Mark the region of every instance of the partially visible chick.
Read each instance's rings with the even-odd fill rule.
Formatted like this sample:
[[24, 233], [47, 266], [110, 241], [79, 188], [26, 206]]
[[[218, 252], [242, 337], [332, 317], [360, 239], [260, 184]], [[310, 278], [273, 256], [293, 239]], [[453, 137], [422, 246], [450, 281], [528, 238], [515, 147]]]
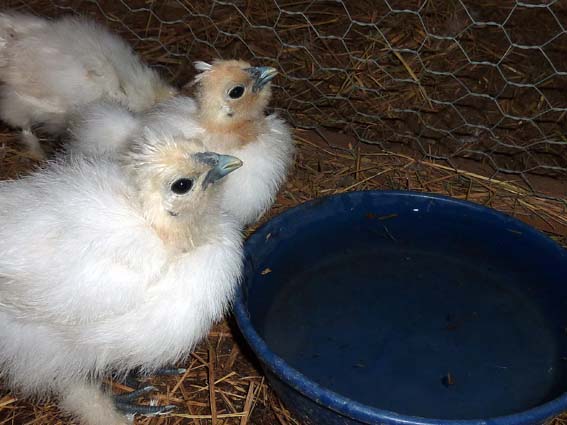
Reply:
[[197, 95], [195, 100], [184, 96], [176, 96], [158, 105], [147, 113], [137, 116], [126, 111], [118, 111], [114, 105], [100, 105], [93, 109], [93, 113], [86, 112], [71, 130], [77, 135], [71, 143], [72, 150], [90, 154], [94, 152], [112, 154], [126, 146], [129, 131], [136, 132], [135, 128], [148, 127], [161, 131], [177, 131], [186, 137], [199, 136], [210, 150], [237, 156], [246, 164], [224, 184], [223, 207], [244, 225], [252, 224], [270, 208], [280, 187], [285, 180], [293, 159], [294, 147], [290, 130], [283, 120], [274, 115], [265, 116], [265, 111], [271, 96], [270, 82], [278, 72], [272, 67], [252, 67], [248, 62], [233, 60], [218, 60], [211, 65], [197, 61], [196, 66], [200, 73], [196, 76]]
[[20, 180], [0, 182], [0, 361], [0, 375], [13, 387], [30, 396], [54, 394], [60, 398], [61, 407], [87, 425], [114, 425], [128, 423], [100, 388], [101, 379], [113, 370], [123, 374], [140, 366], [146, 372], [173, 363], [187, 354], [223, 314], [231, 301], [241, 271], [241, 236], [238, 224], [219, 209], [222, 178], [242, 165], [237, 158], [206, 151], [201, 142], [162, 132], [143, 131], [118, 160], [79, 156], [48, 164], [46, 168]]
[[0, 90], [0, 118], [13, 127], [22, 129], [22, 137], [33, 153], [41, 157], [44, 153], [37, 138], [31, 130], [38, 125], [50, 134], [59, 135], [66, 130], [69, 113], [79, 107], [100, 99], [112, 100], [133, 111], [143, 111], [175, 94], [175, 90], [160, 78], [157, 72], [143, 63], [126, 42], [103, 26], [85, 18], [65, 17], [52, 21], [29, 15], [8, 12], [0, 14], [0, 80], [3, 84]]

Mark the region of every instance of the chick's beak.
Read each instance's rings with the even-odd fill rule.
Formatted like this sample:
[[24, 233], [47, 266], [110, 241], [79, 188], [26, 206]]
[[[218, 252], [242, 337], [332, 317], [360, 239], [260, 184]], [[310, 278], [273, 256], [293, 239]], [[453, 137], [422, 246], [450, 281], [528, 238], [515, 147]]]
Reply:
[[254, 78], [253, 91], [258, 92], [278, 74], [278, 72], [275, 68], [271, 67], [250, 67], [245, 70]]
[[205, 188], [210, 184], [212, 184], [221, 179], [230, 173], [239, 168], [243, 165], [243, 162], [239, 159], [233, 156], [227, 155], [222, 155], [210, 152], [201, 153], [206, 160], [204, 162], [212, 167], [207, 174], [203, 182], [203, 187]]

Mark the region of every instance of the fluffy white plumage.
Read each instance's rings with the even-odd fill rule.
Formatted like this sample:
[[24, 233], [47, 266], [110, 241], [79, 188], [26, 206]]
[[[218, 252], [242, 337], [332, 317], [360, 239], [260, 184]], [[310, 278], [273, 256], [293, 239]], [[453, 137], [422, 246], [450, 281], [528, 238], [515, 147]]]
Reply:
[[[61, 398], [61, 406], [87, 425], [111, 425], [127, 423], [99, 387], [100, 378], [111, 370], [125, 371], [138, 367], [148, 371], [176, 361], [190, 351], [228, 307], [239, 278], [241, 263], [241, 236], [238, 224], [219, 209], [221, 183], [206, 185], [212, 179], [220, 176], [210, 157], [232, 160], [222, 173], [226, 174], [240, 165], [231, 157], [206, 154], [204, 160], [194, 154], [205, 149], [196, 141], [181, 140], [169, 134], [145, 130], [119, 161], [101, 158], [71, 157], [65, 162], [54, 162], [32, 175], [19, 180], [0, 182], [0, 359], [0, 373], [7, 382], [28, 395], [43, 396], [53, 392]], [[193, 179], [192, 189], [184, 196], [172, 190], [180, 177]]]
[[[198, 92], [196, 100], [182, 96], [177, 96], [163, 102], [144, 114], [133, 115], [127, 111], [120, 111], [113, 105], [99, 105], [92, 114], [87, 111], [71, 131], [80, 135], [71, 142], [71, 150], [89, 154], [95, 153], [112, 155], [124, 148], [128, 140], [128, 134], [137, 124], [137, 128], [151, 128], [161, 131], [173, 131], [186, 137], [198, 136], [209, 149], [241, 158], [245, 165], [225, 182], [223, 190], [223, 208], [234, 216], [244, 226], [255, 222], [270, 208], [280, 187], [285, 180], [293, 160], [294, 146], [290, 129], [285, 122], [274, 114], [265, 117], [265, 110], [271, 95], [269, 80], [276, 72], [271, 68], [251, 68], [247, 62], [230, 60], [211, 63], [198, 62], [195, 67], [202, 72], [196, 78]], [[240, 85], [245, 88], [243, 95], [235, 100], [229, 96], [231, 89]], [[262, 77], [262, 72], [271, 73], [268, 80], [257, 90], [253, 89]], [[260, 69], [255, 75], [246, 70]], [[114, 136], [109, 138], [109, 128]]]
[[147, 115], [146, 125], [162, 130], [172, 127], [176, 128], [186, 137], [201, 137], [208, 149], [236, 156], [242, 160], [245, 165], [231, 176], [224, 184], [222, 204], [224, 209], [238, 219], [241, 225], [245, 226], [256, 222], [272, 205], [279, 189], [285, 180], [293, 159], [294, 147], [290, 130], [286, 123], [275, 114], [259, 118], [259, 131], [251, 135], [251, 139], [243, 143], [231, 131], [223, 132], [212, 132], [202, 127], [198, 115], [189, 113], [196, 104], [190, 97], [176, 97], [160, 105]]
[[32, 127], [39, 126], [51, 134], [58, 135], [66, 130], [69, 113], [82, 106], [100, 99], [112, 100], [134, 111], [142, 111], [175, 94], [175, 90], [162, 80], [156, 71], [145, 65], [126, 42], [97, 23], [83, 18], [67, 17], [52, 21], [18, 13], [0, 13], [0, 80], [3, 84], [0, 90], [0, 118], [10, 125], [23, 130], [23, 138], [33, 152], [39, 155], [43, 154], [38, 140], [32, 133]]
[[69, 138], [66, 149], [69, 154], [83, 154], [89, 156], [106, 156], [111, 157], [122, 150], [141, 127], [141, 120], [131, 112], [119, 104], [105, 101], [98, 101], [85, 106], [72, 115], [69, 121]]

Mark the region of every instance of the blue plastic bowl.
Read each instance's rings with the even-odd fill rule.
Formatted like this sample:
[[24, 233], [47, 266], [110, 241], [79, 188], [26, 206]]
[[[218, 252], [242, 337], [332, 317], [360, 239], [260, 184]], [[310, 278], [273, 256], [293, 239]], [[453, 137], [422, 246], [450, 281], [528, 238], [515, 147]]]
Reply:
[[270, 221], [247, 240], [244, 281], [235, 306], [236, 319], [244, 336], [260, 360], [273, 388], [298, 417], [314, 425], [349, 424], [537, 424], [567, 409], [567, 251], [541, 233], [515, 219], [479, 205], [430, 194], [368, 191], [323, 198], [292, 208]]

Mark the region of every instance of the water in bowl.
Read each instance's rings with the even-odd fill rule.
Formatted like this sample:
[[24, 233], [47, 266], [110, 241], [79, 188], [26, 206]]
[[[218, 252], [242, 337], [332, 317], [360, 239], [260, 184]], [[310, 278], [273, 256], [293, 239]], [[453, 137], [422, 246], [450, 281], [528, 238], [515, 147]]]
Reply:
[[564, 330], [553, 329], [544, 310], [536, 301], [537, 282], [522, 282], [523, 276], [454, 257], [449, 254], [397, 249], [388, 250], [382, 247], [374, 251], [366, 249], [360, 252], [346, 250], [324, 259], [300, 272], [294, 271], [279, 288], [265, 317], [262, 335], [273, 351], [316, 382], [342, 395], [371, 406], [403, 414], [444, 419], [467, 419], [491, 417], [515, 413], [552, 399], [561, 393], [566, 363], [556, 342]]

